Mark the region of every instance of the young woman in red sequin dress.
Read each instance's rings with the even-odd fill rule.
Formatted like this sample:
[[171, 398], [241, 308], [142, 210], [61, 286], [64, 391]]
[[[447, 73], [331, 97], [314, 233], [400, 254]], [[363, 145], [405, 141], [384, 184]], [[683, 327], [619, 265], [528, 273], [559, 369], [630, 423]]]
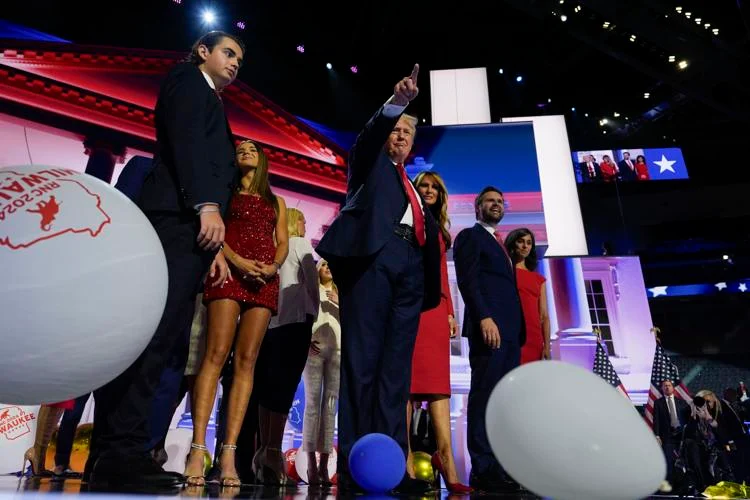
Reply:
[[234, 377], [229, 396], [225, 439], [220, 452], [221, 486], [239, 487], [240, 483], [235, 466], [236, 443], [252, 390], [256, 359], [271, 316], [277, 312], [279, 291], [278, 270], [286, 259], [288, 251], [288, 236], [285, 201], [273, 194], [268, 181], [268, 161], [260, 147], [251, 141], [244, 141], [237, 148], [237, 163], [242, 172], [241, 186], [232, 198], [225, 221], [226, 229], [225, 242], [222, 250], [233, 272], [232, 279], [218, 285], [206, 284], [203, 297], [208, 310], [207, 346], [195, 384], [192, 412], [194, 426], [193, 441], [184, 474], [188, 485], [197, 486], [205, 484], [204, 471], [205, 439], [206, 429], [215, 398], [218, 378], [234, 344]]

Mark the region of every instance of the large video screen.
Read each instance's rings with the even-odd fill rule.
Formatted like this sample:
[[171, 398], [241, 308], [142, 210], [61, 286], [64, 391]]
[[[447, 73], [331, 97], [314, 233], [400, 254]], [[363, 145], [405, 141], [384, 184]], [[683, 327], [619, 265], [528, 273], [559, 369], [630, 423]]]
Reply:
[[577, 151], [572, 153], [573, 164], [576, 180], [579, 183], [645, 182], [643, 181], [688, 179], [688, 174], [682, 152], [679, 148], [635, 148], [633, 149], [603, 150]]
[[453, 237], [464, 228], [473, 226], [476, 222], [473, 199], [486, 185], [491, 185], [503, 191], [505, 203], [505, 214], [499, 229], [505, 234], [516, 227], [526, 227], [535, 233], [537, 245], [547, 245], [547, 232], [543, 210], [540, 178], [533, 125], [529, 123], [422, 127], [418, 129], [412, 154], [406, 166], [407, 172], [412, 179], [421, 171], [435, 171], [444, 179], [449, 195], [449, 216], [451, 220], [451, 232]]

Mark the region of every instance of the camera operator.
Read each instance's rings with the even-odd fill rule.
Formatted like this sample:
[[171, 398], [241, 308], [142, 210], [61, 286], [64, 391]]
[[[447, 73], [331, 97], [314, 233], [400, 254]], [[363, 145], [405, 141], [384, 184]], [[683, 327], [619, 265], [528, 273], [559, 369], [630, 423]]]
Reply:
[[702, 491], [708, 486], [722, 480], [735, 481], [729, 455], [737, 450], [736, 443], [744, 441], [745, 431], [744, 426], [728, 402], [719, 399], [711, 390], [701, 390], [694, 396], [690, 422], [686, 425], [684, 439], [684, 456], [689, 469], [694, 473], [698, 491]]

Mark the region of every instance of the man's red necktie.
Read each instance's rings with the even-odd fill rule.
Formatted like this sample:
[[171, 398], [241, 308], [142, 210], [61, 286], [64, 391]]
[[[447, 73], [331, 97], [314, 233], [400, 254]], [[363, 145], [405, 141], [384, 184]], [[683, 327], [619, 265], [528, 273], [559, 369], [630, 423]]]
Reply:
[[403, 163], [398, 163], [396, 167], [401, 177], [404, 189], [409, 200], [413, 215], [415, 236], [420, 247], [425, 245], [426, 240], [424, 215], [422, 210], [422, 206], [406, 173]]
[[508, 259], [508, 260], [512, 270], [514, 267], [512, 260], [506, 248], [501, 234], [499, 230], [496, 230], [494, 233], [495, 238], [498, 243]]

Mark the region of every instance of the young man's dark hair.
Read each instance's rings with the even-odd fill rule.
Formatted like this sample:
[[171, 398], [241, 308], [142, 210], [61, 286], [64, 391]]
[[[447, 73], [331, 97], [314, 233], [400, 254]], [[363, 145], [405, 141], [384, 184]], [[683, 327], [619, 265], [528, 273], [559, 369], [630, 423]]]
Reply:
[[201, 57], [198, 50], [201, 45], [206, 46], [211, 53], [215, 46], [219, 44], [224, 38], [229, 38], [236, 42], [242, 50], [243, 54], [246, 50], [244, 42], [237, 36], [221, 31], [210, 31], [202, 36], [194, 43], [188, 56], [184, 61], [197, 65], [201, 65], [204, 61]]

